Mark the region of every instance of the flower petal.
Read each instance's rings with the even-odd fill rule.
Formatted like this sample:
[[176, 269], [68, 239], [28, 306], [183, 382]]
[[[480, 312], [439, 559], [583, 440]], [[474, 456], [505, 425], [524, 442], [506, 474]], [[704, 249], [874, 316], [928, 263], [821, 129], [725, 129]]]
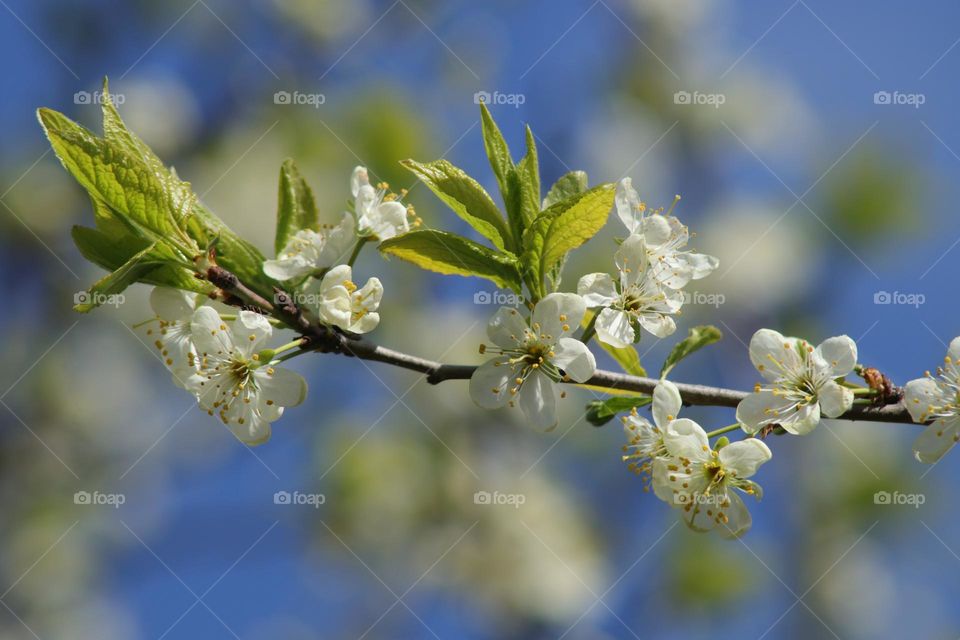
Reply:
[[[721, 508], [721, 521], [718, 525], [718, 531], [721, 536], [728, 538], [738, 538], [747, 532], [752, 527], [752, 518], [748, 510], [741, 497], [734, 491], [728, 491], [727, 496], [729, 501], [728, 505]], [[726, 522], [722, 522], [725, 515]]]
[[644, 217], [640, 232], [647, 245], [653, 247], [658, 247], [665, 244], [670, 240], [673, 233], [670, 222], [666, 217], [660, 214], [652, 214]]
[[931, 464], [936, 462], [955, 445], [960, 437], [960, 419], [955, 417], [948, 419], [940, 419], [931, 424], [918, 436], [913, 445], [914, 455], [918, 461]]
[[596, 361], [594, 355], [584, 343], [578, 340], [564, 337], [559, 340], [554, 350], [555, 355], [551, 359], [552, 363], [561, 369], [576, 382], [585, 382], [592, 377], [596, 369]]
[[542, 373], [534, 372], [528, 376], [522, 385], [518, 397], [519, 405], [528, 421], [537, 429], [546, 431], [555, 427], [558, 422], [554, 387], [555, 383]]
[[267, 318], [253, 311], [241, 310], [233, 324], [232, 329], [235, 347], [244, 355], [248, 357], [257, 351], [263, 341], [272, 335], [273, 329]]
[[854, 397], [852, 390], [844, 387], [831, 379], [821, 388], [818, 394], [818, 398], [821, 412], [824, 416], [832, 418], [838, 417], [847, 411], [852, 407]]
[[682, 404], [681, 396], [678, 389], [675, 384], [667, 380], [661, 380], [654, 389], [652, 407], [652, 412], [655, 424], [661, 429], [665, 429], [673, 420], [677, 419], [678, 414]]
[[365, 185], [369, 185], [369, 177], [366, 167], [358, 166], [354, 168], [351, 177], [351, 193], [355, 199], [358, 195], [361, 187]]
[[641, 216], [639, 196], [632, 186], [632, 182], [631, 178], [627, 177], [621, 180], [617, 185], [615, 195], [615, 207], [619, 217], [630, 233], [634, 233], [639, 228]]
[[758, 467], [772, 458], [772, 454], [769, 448], [763, 441], [756, 438], [747, 438], [747, 439], [731, 443], [721, 449], [718, 454], [719, 460], [726, 470], [733, 472], [737, 478], [748, 478], [755, 474]]
[[505, 349], [515, 348], [518, 344], [522, 344], [528, 336], [529, 332], [525, 319], [517, 309], [510, 307], [500, 307], [490, 320], [487, 327], [487, 335], [494, 344]]
[[818, 346], [816, 352], [830, 365], [832, 377], [840, 377], [848, 375], [854, 368], [857, 362], [858, 355], [856, 343], [846, 335], [828, 338]]
[[821, 413], [819, 403], [811, 403], [789, 412], [784, 416], [782, 416], [778, 423], [788, 432], [795, 435], [805, 435], [809, 433], [820, 423]]
[[153, 289], [150, 295], [150, 305], [156, 315], [163, 320], [171, 322], [186, 320], [192, 316], [196, 303], [196, 298], [195, 294], [174, 288], [157, 286]]
[[705, 431], [695, 422], [688, 419], [681, 418], [672, 421], [664, 429], [664, 443], [671, 456], [679, 458], [686, 458], [693, 461], [705, 461], [711, 457], [708, 439]]
[[790, 402], [776, 395], [770, 390], [762, 390], [755, 393], [750, 394], [739, 403], [736, 412], [736, 417], [745, 432], [753, 435], [769, 424], [778, 423], [782, 415], [789, 407]]
[[470, 396], [476, 404], [482, 408], [491, 409], [503, 407], [511, 396], [509, 390], [514, 384], [515, 372], [513, 368], [507, 364], [507, 358], [494, 358], [481, 365], [474, 371], [469, 383]]
[[586, 305], [583, 299], [579, 295], [570, 293], [552, 293], [541, 299], [535, 306], [532, 319], [534, 324], [539, 324], [539, 332], [541, 336], [549, 336], [554, 340], [570, 335], [575, 329], [579, 327], [586, 310]]
[[216, 310], [208, 306], [200, 306], [194, 313], [191, 320], [191, 334], [199, 354], [221, 355], [234, 351], [233, 337], [232, 333], [220, 317]]
[[641, 280], [645, 275], [648, 265], [648, 260], [645, 240], [642, 235], [634, 234], [626, 238], [615, 253], [615, 263], [621, 275], [621, 282], [625, 288]]
[[254, 375], [258, 389], [258, 400], [266, 406], [293, 407], [301, 404], [306, 397], [307, 391], [307, 384], [305, 379], [299, 374], [289, 369], [265, 366], [255, 370]]
[[610, 275], [605, 273], [594, 273], [585, 275], [579, 280], [577, 290], [578, 294], [582, 296], [587, 307], [592, 307], [607, 306], [613, 303], [617, 297], [617, 293], [614, 281]]
[[926, 421], [933, 407], [949, 403], [949, 398], [945, 397], [944, 391], [935, 379], [927, 377], [908, 381], [904, 389], [904, 404], [914, 421], [921, 423]]
[[630, 317], [625, 311], [610, 308], [605, 308], [600, 311], [595, 324], [595, 329], [599, 340], [605, 344], [618, 348], [628, 347], [634, 343], [636, 336]]
[[676, 329], [676, 324], [673, 318], [669, 316], [657, 313], [644, 313], [639, 318], [639, 322], [641, 327], [656, 337], [660, 338], [664, 338], [674, 333]]
[[374, 212], [370, 214], [370, 228], [379, 240], [385, 240], [409, 231], [409, 222], [406, 207], [397, 201], [388, 201], [379, 205]]
[[751, 361], [764, 378], [772, 381], [780, 377], [783, 371], [795, 371], [800, 365], [800, 358], [795, 346], [796, 338], [787, 338], [778, 332], [768, 329], [759, 329], [750, 340], [749, 353]]

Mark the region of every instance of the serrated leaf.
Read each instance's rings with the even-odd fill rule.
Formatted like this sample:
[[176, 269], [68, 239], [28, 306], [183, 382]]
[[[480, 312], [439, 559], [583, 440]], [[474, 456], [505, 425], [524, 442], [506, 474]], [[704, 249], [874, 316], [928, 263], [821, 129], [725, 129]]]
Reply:
[[722, 332], [714, 326], [708, 325], [694, 327], [690, 329], [687, 337], [674, 346], [663, 365], [660, 374], [661, 378], [665, 377], [680, 361], [698, 350], [722, 339]]
[[509, 254], [497, 252], [489, 248], [457, 235], [436, 230], [416, 230], [381, 242], [378, 250], [387, 255], [392, 255], [428, 270], [444, 274], [481, 277], [492, 281], [499, 287], [520, 291], [520, 277], [517, 260]]
[[538, 156], [534, 137], [531, 128], [526, 126], [526, 154], [517, 165], [517, 172], [520, 183], [520, 212], [522, 220], [522, 228], [524, 229], [540, 214], [541, 196]]
[[558, 202], [563, 201], [587, 190], [588, 186], [588, 177], [585, 171], [571, 171], [560, 177], [551, 187], [543, 201], [542, 208], [546, 209]]
[[523, 237], [524, 251], [522, 255], [523, 272], [529, 286], [536, 283], [531, 289], [543, 295], [543, 278], [572, 250], [580, 246], [595, 235], [605, 223], [614, 200], [614, 184], [605, 183], [556, 203], [539, 215], [526, 230]]
[[291, 237], [301, 230], [306, 229], [316, 229], [318, 224], [318, 213], [312, 190], [303, 178], [292, 159], [286, 159], [281, 166], [278, 191], [278, 208], [275, 241], [275, 250], [277, 254], [281, 253]]
[[401, 163], [419, 178], [423, 183], [461, 218], [479, 233], [488, 239], [501, 251], [512, 246], [512, 239], [502, 214], [490, 196], [479, 183], [459, 168], [442, 159], [433, 162], [421, 163], [411, 160], [406, 160]]
[[644, 406], [649, 404], [653, 401], [650, 396], [640, 396], [636, 397], [620, 397], [610, 398], [603, 400], [593, 401], [587, 404], [586, 420], [595, 426], [602, 426], [614, 418], [617, 414], [630, 411], [634, 408]]

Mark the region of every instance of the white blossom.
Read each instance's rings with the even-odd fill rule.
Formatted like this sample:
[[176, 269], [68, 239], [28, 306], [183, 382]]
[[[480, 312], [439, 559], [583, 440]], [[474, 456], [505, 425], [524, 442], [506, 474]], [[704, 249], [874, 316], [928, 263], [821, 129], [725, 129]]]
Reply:
[[692, 280], [704, 278], [719, 266], [717, 258], [685, 249], [690, 237], [688, 229], [675, 216], [662, 214], [658, 211], [649, 211], [634, 189], [630, 178], [624, 178], [618, 183], [615, 196], [615, 206], [619, 217], [630, 233], [643, 237], [648, 263], [658, 266], [651, 270], [657, 280], [669, 288], [679, 290]]
[[248, 444], [259, 444], [268, 440], [271, 433], [271, 423], [281, 416], [285, 407], [297, 406], [305, 399], [307, 387], [306, 381], [297, 373], [262, 360], [259, 354], [265, 348], [263, 342], [271, 337], [273, 329], [266, 318], [252, 311], [242, 310], [232, 323], [225, 322], [213, 308], [206, 306], [197, 309], [192, 316], [191, 331], [198, 355], [198, 373], [190, 378], [188, 388], [197, 397], [201, 407], [212, 415], [216, 413], [238, 439]]
[[774, 330], [762, 329], [756, 332], [750, 341], [749, 352], [751, 361], [766, 381], [765, 385], [757, 385], [755, 392], [740, 402], [737, 411], [737, 419], [747, 433], [755, 433], [765, 426], [776, 424], [792, 434], [806, 435], [820, 423], [821, 415], [832, 418], [838, 417], [850, 409], [853, 401], [852, 391], [838, 383], [835, 379], [851, 374], [857, 362], [857, 348], [855, 342], [846, 335], [829, 338], [815, 348], [805, 340], [784, 336]]
[[724, 537], [739, 537], [751, 527], [752, 519], [738, 491], [760, 498], [763, 490], [749, 478], [755, 474], [758, 467], [772, 458], [772, 454], [766, 444], [755, 437], [728, 444], [718, 450], [710, 448], [707, 433], [695, 422], [688, 419], [677, 419], [668, 424], [662, 437], [669, 457], [660, 457], [654, 461], [653, 484], [656, 495], [682, 511], [682, 518], [689, 527], [698, 531], [718, 530]]
[[352, 215], [345, 213], [337, 225], [325, 227], [318, 231], [304, 228], [293, 235], [276, 259], [264, 261], [263, 270], [266, 275], [277, 280], [284, 281], [304, 276], [322, 269], [326, 269], [346, 260], [356, 242], [356, 223]]
[[[675, 384], [667, 380], [661, 380], [654, 389], [652, 401], [652, 410], [653, 422], [641, 416], [635, 407], [629, 415], [622, 418], [624, 429], [628, 442], [623, 448], [623, 460], [628, 463], [628, 469], [643, 477], [645, 484], [649, 482], [653, 471], [653, 462], [659, 458], [669, 457], [663, 438], [663, 430], [676, 418], [682, 404], [681, 396]], [[649, 486], [644, 486], [645, 491], [649, 490]]]
[[150, 294], [150, 304], [159, 324], [155, 327], [151, 324], [146, 334], [154, 339], [154, 346], [158, 349], [161, 358], [171, 373], [175, 384], [185, 389], [188, 380], [197, 370], [196, 352], [191, 333], [191, 320], [197, 304], [197, 295], [186, 291], [165, 287], [155, 287]]
[[654, 272], [661, 266], [649, 262], [644, 238], [639, 235], [630, 235], [621, 245], [614, 256], [619, 275], [617, 282], [607, 273], [594, 273], [583, 276], [578, 283], [578, 291], [589, 307], [600, 307], [595, 326], [598, 339], [605, 344], [620, 348], [634, 344], [640, 337], [637, 329], [641, 327], [657, 337], [662, 338], [672, 334], [677, 326], [671, 316], [679, 312], [683, 303], [683, 294], [662, 284]]
[[397, 200], [393, 194], [387, 194], [386, 185], [374, 186], [370, 184], [367, 168], [358, 165], [353, 171], [351, 178], [351, 191], [353, 196], [357, 223], [357, 231], [360, 236], [371, 236], [380, 241], [388, 239], [410, 230], [407, 208]]
[[905, 387], [905, 405], [911, 416], [918, 424], [932, 421], [915, 441], [913, 446], [914, 454], [918, 461], [926, 463], [935, 463], [960, 440], [960, 337], [952, 339], [942, 367], [938, 367], [936, 378], [928, 371], [925, 377], [909, 381]]
[[363, 287], [358, 287], [352, 280], [352, 268], [348, 265], [339, 265], [326, 273], [316, 289], [319, 299], [319, 315], [322, 320], [348, 331], [360, 334], [372, 331], [379, 323], [380, 317], [377, 311], [383, 294], [383, 288], [379, 279], [375, 277], [369, 279]]
[[555, 384], [566, 378], [583, 383], [592, 376], [596, 368], [595, 357], [581, 341], [569, 337], [579, 325], [585, 313], [585, 303], [579, 295], [567, 293], [554, 293], [546, 296], [537, 303], [528, 322], [517, 309], [502, 306], [488, 323], [487, 334], [495, 347], [481, 346], [481, 352], [489, 351], [497, 355], [476, 369], [470, 380], [470, 394], [474, 401], [483, 408], [513, 407], [518, 404], [529, 422], [539, 429], [550, 429], [557, 425]]

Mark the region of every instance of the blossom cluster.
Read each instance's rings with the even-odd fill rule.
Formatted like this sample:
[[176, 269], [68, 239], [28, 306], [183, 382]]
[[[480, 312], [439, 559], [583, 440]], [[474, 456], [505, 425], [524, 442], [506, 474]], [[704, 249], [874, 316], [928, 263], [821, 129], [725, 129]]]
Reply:
[[[281, 351], [265, 346], [275, 330], [269, 318], [247, 308], [232, 316], [202, 302], [201, 296], [172, 288], [156, 287], [151, 294], [151, 305], [157, 319], [146, 328], [176, 384], [194, 395], [201, 408], [219, 417], [238, 439], [248, 444], [260, 444], [270, 438], [271, 423], [279, 419], [285, 408], [299, 405], [306, 397], [306, 382], [300, 375], [279, 366]], [[366, 168], [356, 167], [351, 178], [352, 210], [344, 213], [339, 223], [316, 229], [303, 229], [295, 233], [275, 259], [263, 262], [263, 273], [278, 281], [291, 284], [298, 300], [313, 301], [300, 309], [318, 323], [356, 334], [368, 333], [377, 327], [383, 288], [379, 279], [371, 276], [362, 287], [353, 282], [352, 256], [364, 242], [384, 240], [409, 231], [412, 212], [387, 190], [387, 185], [371, 186]], [[295, 340], [286, 347], [295, 349], [300, 343]]]

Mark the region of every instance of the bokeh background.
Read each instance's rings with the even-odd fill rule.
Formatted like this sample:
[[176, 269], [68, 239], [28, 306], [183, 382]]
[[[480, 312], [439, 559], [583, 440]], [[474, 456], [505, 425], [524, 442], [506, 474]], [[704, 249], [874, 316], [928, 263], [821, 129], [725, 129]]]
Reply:
[[[96, 129], [96, 91], [107, 74], [127, 122], [190, 182], [213, 210], [270, 254], [279, 163], [293, 156], [316, 191], [323, 215], [332, 220], [343, 209], [351, 167], [362, 162], [395, 187], [413, 186], [397, 160], [446, 157], [495, 190], [482, 150], [475, 92], [506, 95], [493, 112], [517, 151], [527, 122], [538, 136], [545, 184], [572, 168], [587, 170], [594, 182], [630, 177], [652, 206], [683, 196], [678, 213], [697, 233], [696, 248], [720, 256], [720, 270], [691, 288], [713, 302], [688, 306], [676, 338], [701, 321], [720, 326], [726, 338], [678, 366], [673, 378], [748, 389], [756, 380], [744, 344], [761, 325], [819, 340], [845, 332], [858, 341], [862, 359], [902, 383], [937, 365], [958, 329], [956, 294], [960, 129], [957, 118], [960, 8], [956, 3], [687, 0], [488, 1], [130, 0], [0, 0], [0, 48], [5, 86], [0, 108], [0, 273], [5, 295], [0, 382], [0, 638], [654, 638], [845, 638], [956, 637], [960, 631], [960, 523], [955, 504], [956, 455], [931, 468], [912, 461], [910, 426], [826, 422], [808, 438], [772, 438], [774, 461], [761, 470], [765, 501], [752, 507], [755, 527], [741, 542], [691, 534], [618, 461], [623, 435], [615, 422], [596, 429], [581, 419], [588, 393], [568, 397], [557, 431], [535, 434], [510, 413], [474, 409], [462, 381], [431, 388], [411, 373], [330, 356], [300, 357], [291, 364], [309, 378], [310, 399], [276, 423], [272, 442], [249, 450], [194, 406], [130, 326], [150, 316], [144, 287], [128, 290], [124, 304], [80, 317], [72, 312], [73, 296], [101, 275], [71, 246], [69, 227], [93, 219], [87, 200], [50, 153], [33, 114], [38, 105], [56, 108]], [[387, 287], [377, 341], [434, 358], [473, 363], [488, 315], [485, 282], [434, 276], [369, 253], [358, 262], [359, 276], [379, 275]], [[609, 268], [617, 222], [613, 221], [567, 267], [568, 287], [584, 272]], [[421, 185], [409, 195], [428, 226], [462, 229]], [[522, 494], [522, 507], [475, 505], [476, 490]], [[639, 348], [649, 369], [657, 370], [672, 342], [645, 338]], [[874, 504], [877, 490], [921, 494], [920, 508]], [[690, 408], [686, 414], [714, 427], [732, 423], [732, 411]], [[324, 495], [321, 506], [275, 504], [277, 491]], [[122, 496], [121, 506], [76, 504], [77, 491]], [[322, 97], [322, 104], [283, 104], [276, 92]]]

